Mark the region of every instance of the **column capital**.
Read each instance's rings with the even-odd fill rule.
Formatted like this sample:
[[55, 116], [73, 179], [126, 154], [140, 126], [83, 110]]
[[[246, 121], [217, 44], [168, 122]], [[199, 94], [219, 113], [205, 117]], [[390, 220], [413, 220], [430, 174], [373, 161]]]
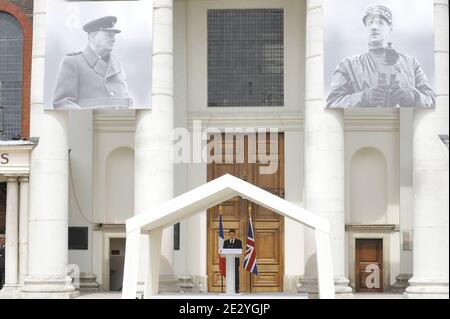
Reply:
[[5, 175], [6, 179], [8, 183], [18, 182], [18, 176], [14, 175]]
[[154, 0], [153, 6], [155, 9], [168, 8], [172, 9], [173, 7], [173, 0]]
[[23, 176], [19, 176], [19, 182], [22, 183], [28, 183], [29, 181], [29, 176], [27, 175]]

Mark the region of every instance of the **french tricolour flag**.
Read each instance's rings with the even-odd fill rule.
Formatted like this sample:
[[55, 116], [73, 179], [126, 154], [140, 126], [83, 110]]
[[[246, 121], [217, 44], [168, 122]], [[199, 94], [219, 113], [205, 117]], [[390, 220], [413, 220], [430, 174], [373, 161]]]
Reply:
[[[219, 249], [223, 249], [224, 243], [224, 233], [222, 219], [222, 215], [220, 215], [219, 220]], [[226, 277], [226, 258], [221, 256], [219, 258], [219, 268], [221, 276]]]

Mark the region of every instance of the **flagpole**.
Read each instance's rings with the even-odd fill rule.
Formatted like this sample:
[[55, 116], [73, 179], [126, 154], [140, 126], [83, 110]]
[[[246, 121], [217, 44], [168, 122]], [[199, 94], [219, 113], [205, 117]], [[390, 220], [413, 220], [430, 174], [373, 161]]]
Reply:
[[[225, 292], [223, 290], [223, 276], [221, 271], [220, 270], [221, 276], [221, 293]], [[223, 216], [222, 215], [222, 207], [220, 203], [219, 208], [219, 217]], [[219, 265], [220, 263], [220, 255], [219, 257]]]
[[[249, 203], [248, 208], [249, 220], [248, 218], [250, 224], [251, 221], [251, 209], [252, 211], [251, 203]], [[252, 293], [252, 272], [250, 272], [250, 293]], [[254, 233], [253, 236], [255, 236]], [[247, 236], [248, 238], [248, 233]]]

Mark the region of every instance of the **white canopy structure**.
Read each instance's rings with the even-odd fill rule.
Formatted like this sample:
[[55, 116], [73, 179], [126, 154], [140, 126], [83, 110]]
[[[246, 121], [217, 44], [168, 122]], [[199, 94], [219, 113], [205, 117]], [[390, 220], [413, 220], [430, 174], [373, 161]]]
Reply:
[[334, 299], [335, 295], [330, 236], [330, 226], [328, 221], [292, 203], [231, 175], [227, 174], [172, 199], [149, 211], [130, 218], [126, 222], [126, 251], [123, 283], [122, 298], [136, 298], [136, 292], [138, 277], [140, 252], [141, 234], [147, 234], [149, 242], [148, 249], [148, 263], [146, 271], [144, 290], [144, 298], [150, 298], [158, 293], [162, 230], [185, 219], [197, 214], [236, 196], [241, 196], [255, 203], [304, 225], [315, 231], [316, 250], [317, 254], [319, 297], [323, 298]]

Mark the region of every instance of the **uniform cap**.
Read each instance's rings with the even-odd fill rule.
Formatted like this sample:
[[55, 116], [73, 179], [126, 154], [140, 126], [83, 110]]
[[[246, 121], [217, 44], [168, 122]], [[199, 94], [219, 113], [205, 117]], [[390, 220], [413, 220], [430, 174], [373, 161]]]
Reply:
[[115, 25], [117, 21], [117, 17], [113, 16], [107, 16], [96, 19], [87, 23], [83, 26], [83, 30], [88, 33], [99, 31], [109, 31], [117, 33], [121, 33], [121, 30], [114, 28]]
[[392, 24], [393, 20], [393, 16], [392, 11], [388, 8], [384, 6], [379, 5], [375, 5], [373, 6], [369, 6], [366, 10], [363, 19], [363, 23], [366, 24], [366, 21], [369, 16], [375, 15], [379, 16], [383, 18], [390, 24]]

